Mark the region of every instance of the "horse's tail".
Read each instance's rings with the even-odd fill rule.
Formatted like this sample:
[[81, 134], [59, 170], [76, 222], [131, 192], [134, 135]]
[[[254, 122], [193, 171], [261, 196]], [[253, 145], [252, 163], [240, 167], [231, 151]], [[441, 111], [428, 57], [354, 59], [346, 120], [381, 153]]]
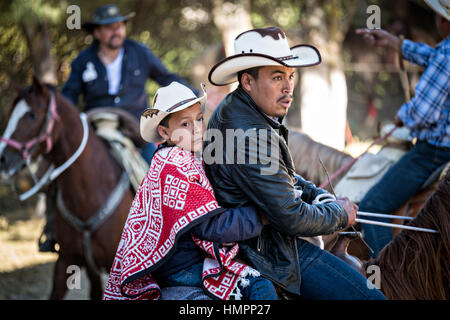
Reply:
[[438, 189], [428, 200], [415, 219], [409, 224], [413, 226], [430, 228], [438, 230], [440, 234], [404, 230], [380, 252], [376, 258], [366, 263], [366, 267], [373, 264], [380, 266], [381, 288], [384, 294], [390, 299], [450, 299], [450, 170], [439, 184]]

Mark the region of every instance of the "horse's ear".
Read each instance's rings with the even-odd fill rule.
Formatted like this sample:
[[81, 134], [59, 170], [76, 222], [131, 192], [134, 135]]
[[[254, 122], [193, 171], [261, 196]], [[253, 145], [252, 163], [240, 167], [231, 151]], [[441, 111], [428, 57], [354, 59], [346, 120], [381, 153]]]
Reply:
[[19, 83], [13, 80], [12, 80], [10, 85], [11, 89], [15, 94], [15, 96], [18, 96], [22, 90], [23, 88]]
[[41, 93], [44, 93], [46, 90], [46, 88], [35, 75], [33, 75], [33, 79], [32, 86], [37, 91]]

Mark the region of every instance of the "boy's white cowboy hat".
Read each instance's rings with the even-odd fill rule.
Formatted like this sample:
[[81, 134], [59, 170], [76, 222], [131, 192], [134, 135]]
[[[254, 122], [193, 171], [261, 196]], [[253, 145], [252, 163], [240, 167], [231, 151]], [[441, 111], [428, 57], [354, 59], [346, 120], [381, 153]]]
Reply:
[[235, 54], [220, 61], [212, 68], [209, 74], [209, 81], [213, 84], [219, 86], [226, 85], [231, 83], [237, 81], [237, 72], [245, 70], [250, 68], [262, 66], [274, 66], [301, 67], [317, 65], [321, 62], [320, 52], [313, 46], [304, 44], [295, 46], [290, 48], [285, 34], [280, 28], [274, 27], [269, 28], [253, 29], [242, 33], [235, 38], [234, 45], [234, 50]]
[[425, 0], [426, 3], [437, 13], [444, 17], [448, 20], [450, 20], [450, 0]]
[[141, 115], [140, 120], [140, 131], [141, 135], [145, 141], [155, 143], [160, 142], [164, 139], [159, 134], [157, 128], [161, 121], [167, 116], [172, 113], [180, 111], [189, 107], [199, 102], [204, 103], [207, 96], [203, 84], [201, 84], [204, 95], [198, 98], [193, 91], [187, 87], [175, 81], [168, 86], [159, 88], [154, 96], [151, 108], [147, 108]]

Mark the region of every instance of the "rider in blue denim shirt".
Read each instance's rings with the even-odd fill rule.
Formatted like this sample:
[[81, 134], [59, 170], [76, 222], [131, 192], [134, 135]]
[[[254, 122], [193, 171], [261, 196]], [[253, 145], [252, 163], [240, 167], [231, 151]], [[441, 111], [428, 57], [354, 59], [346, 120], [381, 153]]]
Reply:
[[[83, 28], [92, 33], [95, 40], [91, 46], [83, 50], [71, 64], [71, 73], [63, 87], [62, 92], [74, 105], [78, 105], [80, 95], [83, 95], [84, 110], [100, 107], [117, 107], [125, 109], [139, 119], [141, 114], [148, 105], [148, 96], [145, 89], [147, 78], [154, 79], [160, 86], [166, 86], [175, 81], [187, 85], [186, 81], [176, 74], [169, 72], [159, 59], [144, 45], [130, 39], [126, 39], [126, 21], [134, 15], [133, 13], [123, 17], [115, 5], [106, 5], [96, 9], [94, 13], [93, 22], [85, 23]], [[141, 152], [144, 157], [149, 163], [156, 148], [153, 144], [147, 144]], [[109, 72], [107, 67], [116, 63], [118, 67], [113, 71]], [[195, 94], [199, 94], [198, 90], [191, 88]], [[113, 89], [112, 84], [116, 84]]]
[[[186, 84], [186, 81], [182, 79], [177, 75], [168, 71], [157, 57], [147, 47], [142, 44], [132, 40], [126, 39], [123, 44], [124, 52], [121, 73], [121, 80], [117, 94], [109, 94], [108, 89], [108, 80], [106, 68], [98, 56], [99, 44], [97, 40], [89, 47], [82, 51], [79, 55], [72, 63], [72, 71], [66, 83], [64, 84], [62, 92], [74, 105], [78, 104], [79, 96], [83, 94], [83, 100], [86, 110], [98, 107], [117, 107], [124, 108], [139, 119], [141, 114], [148, 105], [148, 96], [145, 90], [146, 81], [149, 77], [154, 80], [162, 86], [166, 86], [175, 81]], [[91, 77], [87, 76], [83, 80], [83, 73], [88, 74], [91, 63], [95, 69]], [[197, 94], [196, 90], [192, 90]]]

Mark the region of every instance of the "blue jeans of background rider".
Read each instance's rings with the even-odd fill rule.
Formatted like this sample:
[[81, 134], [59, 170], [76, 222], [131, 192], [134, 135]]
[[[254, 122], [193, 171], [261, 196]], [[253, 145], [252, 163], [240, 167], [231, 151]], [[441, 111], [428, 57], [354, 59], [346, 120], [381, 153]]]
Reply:
[[148, 164], [150, 164], [155, 151], [156, 151], [157, 147], [154, 143], [148, 143], [142, 148], [141, 153], [142, 157], [145, 159]]
[[386, 299], [382, 293], [375, 288], [370, 289], [366, 278], [339, 258], [302, 239], [297, 240], [301, 278], [301, 284], [300, 291], [302, 299], [313, 300], [382, 300]]
[[[418, 141], [412, 149], [407, 153], [392, 167], [388, 171], [378, 183], [371, 188], [359, 204], [359, 210], [362, 211], [380, 213], [392, 213], [399, 208], [418, 191], [424, 183], [436, 169], [450, 160], [450, 149], [445, 149], [436, 147], [424, 141]], [[372, 225], [362, 224], [365, 239], [375, 252], [372, 256], [375, 257], [381, 250], [386, 245], [392, 240], [392, 232], [390, 228]], [[388, 219], [371, 218], [374, 220], [386, 222], [391, 222]], [[366, 216], [365, 219], [371, 219]]]
[[[262, 277], [252, 277], [250, 276], [246, 278], [249, 280], [249, 284], [244, 287], [239, 284], [239, 288], [245, 300], [277, 300], [277, 295], [274, 286], [269, 280]], [[203, 263], [197, 263], [187, 268], [169, 276], [164, 279], [164, 283], [169, 286], [186, 286], [201, 287], [202, 279]]]

